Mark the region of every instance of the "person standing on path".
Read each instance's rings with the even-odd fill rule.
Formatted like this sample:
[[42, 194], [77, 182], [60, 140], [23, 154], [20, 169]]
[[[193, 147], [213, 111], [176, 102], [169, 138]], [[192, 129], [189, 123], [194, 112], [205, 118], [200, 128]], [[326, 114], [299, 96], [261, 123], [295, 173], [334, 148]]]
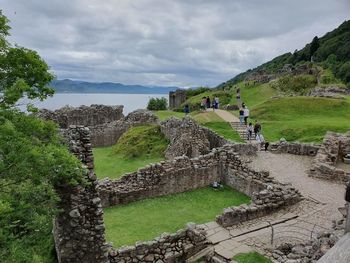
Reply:
[[254, 127], [254, 133], [255, 135], [260, 134], [261, 130], [261, 125], [256, 119]]
[[208, 95], [206, 102], [206, 107], [207, 109], [211, 108], [211, 101], [209, 96]]
[[236, 95], [237, 103], [238, 106], [241, 105], [241, 101], [240, 88], [238, 87], [236, 91]]
[[253, 129], [252, 123], [248, 123], [250, 124], [248, 125], [246, 130], [247, 134], [247, 140], [250, 141], [252, 137]]
[[239, 110], [239, 116], [240, 124], [243, 125], [244, 119], [244, 109], [241, 107]]
[[248, 107], [245, 107], [244, 110], [244, 122], [246, 126], [248, 121], [249, 115], [249, 111]]
[[187, 103], [184, 107], [184, 111], [186, 116], [188, 115], [190, 111], [189, 106]]
[[219, 98], [217, 97], [215, 97], [214, 101], [215, 99], [215, 108], [218, 109], [219, 107]]

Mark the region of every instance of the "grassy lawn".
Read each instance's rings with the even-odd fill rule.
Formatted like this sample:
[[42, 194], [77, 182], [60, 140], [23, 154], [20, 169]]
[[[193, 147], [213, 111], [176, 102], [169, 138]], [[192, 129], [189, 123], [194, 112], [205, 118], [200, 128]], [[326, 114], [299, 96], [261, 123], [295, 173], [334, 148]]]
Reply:
[[191, 113], [191, 117], [197, 122], [200, 124], [202, 124], [210, 122], [221, 122], [224, 120], [218, 116], [214, 111], [195, 111]]
[[253, 252], [249, 253], [239, 254], [233, 257], [233, 260], [237, 261], [239, 263], [272, 263], [272, 261], [260, 254], [256, 252]]
[[194, 222], [199, 224], [215, 220], [216, 215], [222, 213], [223, 208], [244, 203], [249, 203], [250, 198], [241, 193], [226, 186], [220, 190], [215, 190], [209, 187], [183, 193], [166, 196], [143, 200], [128, 204], [104, 209], [104, 220], [106, 227], [106, 237], [109, 242], [113, 242], [115, 247], [133, 244], [137, 241], [143, 241], [150, 240], [165, 232], [171, 233], [183, 228], [187, 222]]
[[98, 178], [100, 179], [108, 177], [111, 179], [115, 179], [119, 178], [126, 173], [135, 171], [139, 168], [143, 167], [150, 163], [154, 163], [160, 161], [164, 159], [164, 157], [158, 156], [151, 157], [147, 156], [143, 156], [138, 158], [126, 158], [121, 154], [116, 154], [114, 151], [113, 146], [109, 147], [93, 148], [94, 159], [95, 163], [95, 171]]
[[271, 100], [259, 105], [252, 110], [251, 115], [253, 119], [258, 119], [262, 124], [262, 131], [266, 138], [271, 141], [275, 141], [283, 137], [290, 141], [317, 142], [321, 142], [324, 136], [327, 131], [344, 132], [350, 131], [350, 96], [345, 100], [323, 98], [305, 97], [289, 97]]
[[225, 122], [209, 122], [202, 124], [202, 125], [216, 132], [220, 135], [226, 139], [236, 142], [245, 142], [239, 137], [238, 133], [233, 130], [229, 123]]
[[167, 119], [171, 117], [176, 117], [181, 119], [182, 118], [186, 115], [185, 114], [184, 112], [177, 112], [170, 110], [163, 110], [159, 111], [153, 111], [154, 114], [162, 121]]

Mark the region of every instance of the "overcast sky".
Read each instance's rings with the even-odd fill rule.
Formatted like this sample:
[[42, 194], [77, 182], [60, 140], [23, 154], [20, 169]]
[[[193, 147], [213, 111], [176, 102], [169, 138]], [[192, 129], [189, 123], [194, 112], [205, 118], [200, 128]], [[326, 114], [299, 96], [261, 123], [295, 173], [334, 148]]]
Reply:
[[257, 66], [280, 54], [300, 49], [316, 35], [321, 36], [350, 18], [350, 0], [0, 0], [0, 7], [10, 20], [11, 32], [10, 42], [36, 50], [45, 59], [59, 80], [66, 78], [96, 82], [109, 81], [127, 84], [160, 85], [174, 85], [182, 87], [205, 85], [215, 86], [250, 68]]

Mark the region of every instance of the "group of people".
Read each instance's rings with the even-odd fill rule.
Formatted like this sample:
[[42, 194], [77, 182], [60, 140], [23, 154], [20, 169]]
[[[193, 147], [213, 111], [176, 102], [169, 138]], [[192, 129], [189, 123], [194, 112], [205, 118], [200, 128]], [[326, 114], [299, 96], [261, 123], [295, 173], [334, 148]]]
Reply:
[[207, 110], [205, 109], [212, 108], [214, 111], [214, 109], [218, 109], [219, 107], [219, 99], [220, 98], [216, 97], [211, 100], [209, 96], [207, 97], [203, 97], [201, 101], [200, 108], [203, 110]]

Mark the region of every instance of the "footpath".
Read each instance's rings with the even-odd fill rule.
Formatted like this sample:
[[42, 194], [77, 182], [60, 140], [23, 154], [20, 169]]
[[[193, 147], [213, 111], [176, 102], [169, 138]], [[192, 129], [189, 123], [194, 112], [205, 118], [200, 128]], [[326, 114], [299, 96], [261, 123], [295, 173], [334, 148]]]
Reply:
[[[237, 132], [241, 139], [247, 142], [248, 142], [247, 139], [246, 127], [244, 124], [240, 124], [239, 118], [235, 116], [230, 112], [225, 110], [217, 109], [214, 112], [221, 118], [226, 122], [228, 122], [231, 126], [233, 130]], [[251, 142], [255, 141], [255, 136], [254, 131], [252, 137], [250, 141]]]

